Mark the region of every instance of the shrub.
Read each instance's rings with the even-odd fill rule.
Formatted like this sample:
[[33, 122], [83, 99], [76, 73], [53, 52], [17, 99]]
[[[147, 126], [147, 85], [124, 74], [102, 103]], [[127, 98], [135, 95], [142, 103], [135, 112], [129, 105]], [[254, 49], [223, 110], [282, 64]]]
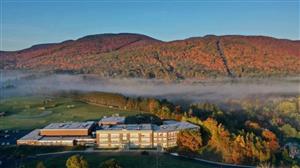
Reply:
[[78, 155], [74, 155], [70, 157], [69, 157], [66, 163], [66, 167], [69, 168], [88, 168], [88, 164], [86, 160], [83, 156]]
[[118, 160], [112, 159], [110, 159], [106, 161], [102, 163], [101, 163], [99, 168], [122, 168], [117, 161]]

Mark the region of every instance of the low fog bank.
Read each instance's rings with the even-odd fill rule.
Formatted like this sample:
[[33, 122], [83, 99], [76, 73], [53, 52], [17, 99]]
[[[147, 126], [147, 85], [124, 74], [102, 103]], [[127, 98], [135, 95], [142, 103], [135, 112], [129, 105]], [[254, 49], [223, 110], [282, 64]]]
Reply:
[[192, 80], [187, 80], [179, 82], [168, 82], [160, 80], [130, 79], [106, 79], [91, 75], [78, 75], [56, 74], [49, 74], [29, 72], [5, 71], [1, 71], [0, 85], [1, 91], [0, 93], [1, 99], [14, 96], [41, 95], [50, 95], [62, 91], [98, 91], [119, 93], [130, 96], [144, 96], [161, 98], [165, 98], [179, 104], [209, 101], [220, 102], [231, 99], [237, 99], [248, 98], [252, 96], [259, 97], [270, 95], [278, 95], [282, 96], [295, 95], [299, 95], [300, 90], [299, 85], [300, 78], [295, 77], [291, 78], [257, 79], [237, 79], [239, 80], [224, 79], [200, 81]]

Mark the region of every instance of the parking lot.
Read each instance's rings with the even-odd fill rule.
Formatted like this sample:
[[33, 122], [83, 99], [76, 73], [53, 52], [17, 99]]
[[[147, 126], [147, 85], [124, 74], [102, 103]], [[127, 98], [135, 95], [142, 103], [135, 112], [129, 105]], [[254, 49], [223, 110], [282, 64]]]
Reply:
[[3, 146], [16, 145], [16, 140], [20, 138], [29, 132], [29, 130], [0, 130], [0, 146]]

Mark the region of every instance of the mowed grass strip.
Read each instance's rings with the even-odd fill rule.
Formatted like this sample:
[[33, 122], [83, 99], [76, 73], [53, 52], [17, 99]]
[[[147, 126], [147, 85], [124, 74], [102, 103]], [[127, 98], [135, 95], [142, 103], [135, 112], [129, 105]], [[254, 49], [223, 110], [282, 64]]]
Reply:
[[53, 98], [39, 97], [16, 97], [8, 99], [0, 101], [0, 112], [4, 112], [7, 114], [3, 117], [0, 117], [0, 129], [30, 129], [39, 128], [53, 122], [78, 121], [97, 120], [104, 116], [109, 116], [117, 113], [124, 116], [133, 115], [141, 112], [136, 111], [120, 110], [107, 107], [93, 105], [78, 101], [71, 98], [67, 98], [57, 97]]
[[[175, 158], [175, 157], [159, 153], [157, 155], [153, 154], [149, 155], [142, 155], [139, 153], [134, 154], [112, 153], [113, 154], [105, 153], [94, 153], [90, 154], [79, 154], [85, 157], [88, 162], [90, 168], [97, 168], [103, 162], [109, 159], [113, 158], [117, 160], [123, 168], [207, 168], [208, 166], [202, 164], [196, 161], [191, 161], [193, 160]], [[44, 158], [37, 158], [36, 160], [25, 163], [25, 167], [35, 167], [39, 160], [43, 160], [46, 167], [65, 168], [65, 164], [67, 160], [70, 155], [66, 155], [64, 156], [55, 156]]]

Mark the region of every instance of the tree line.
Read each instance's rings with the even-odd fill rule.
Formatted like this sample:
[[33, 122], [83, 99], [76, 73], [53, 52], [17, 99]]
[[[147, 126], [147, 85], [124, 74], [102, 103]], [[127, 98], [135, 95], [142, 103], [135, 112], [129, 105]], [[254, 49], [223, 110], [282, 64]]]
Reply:
[[[191, 104], [189, 108], [185, 110], [166, 100], [161, 100], [152, 98], [128, 97], [119, 94], [96, 92], [82, 94], [78, 97], [83, 101], [122, 109], [148, 112], [157, 116], [161, 119], [173, 119], [179, 121], [187, 121], [201, 126], [200, 132], [188, 131], [183, 131], [179, 133], [178, 140], [178, 151], [188, 151], [195, 154], [203, 155], [203, 149], [208, 148], [213, 149], [216, 155], [219, 154], [223, 162], [238, 164], [255, 164], [267, 162], [277, 165], [286, 164], [283, 158], [283, 153], [280, 147], [284, 145], [285, 139], [290, 137], [297, 138], [299, 135], [299, 109], [298, 105], [300, 98], [276, 101], [262, 105], [258, 105], [252, 102], [243, 101], [239, 102], [241, 109], [240, 111], [225, 111], [214, 104], [210, 103], [201, 103]], [[148, 121], [147, 117], [141, 121]]]

